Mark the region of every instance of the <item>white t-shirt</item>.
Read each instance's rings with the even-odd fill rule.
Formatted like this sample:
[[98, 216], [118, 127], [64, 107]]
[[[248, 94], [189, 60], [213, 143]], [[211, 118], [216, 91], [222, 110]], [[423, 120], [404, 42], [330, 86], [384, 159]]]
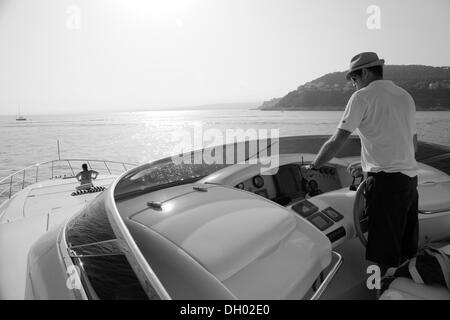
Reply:
[[388, 80], [377, 80], [372, 82], [366, 87], [355, 92], [349, 100], [338, 128], [351, 132], [357, 129], [361, 140], [361, 164], [364, 172], [400, 172], [412, 177], [417, 176], [418, 168], [415, 156], [413, 141], [413, 135], [417, 133], [415, 119], [415, 105], [414, 101], [409, 93]]

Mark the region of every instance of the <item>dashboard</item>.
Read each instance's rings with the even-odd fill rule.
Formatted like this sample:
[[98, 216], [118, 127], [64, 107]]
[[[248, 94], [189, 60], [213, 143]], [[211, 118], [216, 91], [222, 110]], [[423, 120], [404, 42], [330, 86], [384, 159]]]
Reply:
[[287, 164], [280, 167], [276, 174], [272, 175], [256, 175], [235, 185], [236, 188], [242, 189], [259, 195], [285, 206], [290, 204], [298, 200], [308, 198], [326, 192], [341, 188], [341, 184], [337, 173], [337, 169], [333, 166], [329, 165], [323, 167], [319, 170], [310, 170], [307, 172], [302, 168], [300, 164]]
[[310, 170], [306, 171], [300, 164], [291, 163], [279, 167], [277, 173], [273, 175], [255, 175], [242, 181], [235, 185], [236, 188], [242, 189], [262, 196], [279, 204], [287, 207], [311, 223], [328, 237], [332, 243], [336, 245], [343, 241], [347, 233], [345, 227], [346, 223], [343, 215], [337, 209], [325, 204], [314, 204], [315, 200], [311, 198], [317, 195], [343, 188], [344, 184], [341, 181], [339, 173], [340, 168], [336, 165], [327, 165], [318, 170]]

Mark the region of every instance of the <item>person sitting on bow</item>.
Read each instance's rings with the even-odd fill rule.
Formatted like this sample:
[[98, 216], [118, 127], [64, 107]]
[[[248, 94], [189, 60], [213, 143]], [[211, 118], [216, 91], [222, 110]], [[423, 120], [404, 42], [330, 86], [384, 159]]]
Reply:
[[94, 186], [93, 185], [92, 180], [96, 179], [98, 175], [98, 172], [94, 170], [88, 170], [88, 166], [85, 162], [82, 166], [83, 171], [79, 172], [75, 177], [80, 182], [80, 186], [76, 187], [77, 190], [82, 190], [89, 189]]

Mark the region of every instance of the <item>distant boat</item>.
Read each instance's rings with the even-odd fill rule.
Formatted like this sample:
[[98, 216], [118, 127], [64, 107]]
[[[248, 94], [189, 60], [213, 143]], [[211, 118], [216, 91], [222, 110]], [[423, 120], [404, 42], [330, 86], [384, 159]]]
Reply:
[[16, 121], [26, 121], [27, 119], [21, 115], [20, 114], [20, 106], [19, 104], [18, 111], [18, 117], [17, 115]]

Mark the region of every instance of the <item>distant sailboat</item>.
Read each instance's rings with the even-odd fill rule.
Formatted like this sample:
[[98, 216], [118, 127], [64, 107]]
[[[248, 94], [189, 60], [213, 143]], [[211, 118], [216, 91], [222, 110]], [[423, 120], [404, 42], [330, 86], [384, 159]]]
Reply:
[[19, 104], [18, 111], [18, 115], [16, 119], [16, 121], [26, 121], [27, 119], [20, 114], [20, 106]]

